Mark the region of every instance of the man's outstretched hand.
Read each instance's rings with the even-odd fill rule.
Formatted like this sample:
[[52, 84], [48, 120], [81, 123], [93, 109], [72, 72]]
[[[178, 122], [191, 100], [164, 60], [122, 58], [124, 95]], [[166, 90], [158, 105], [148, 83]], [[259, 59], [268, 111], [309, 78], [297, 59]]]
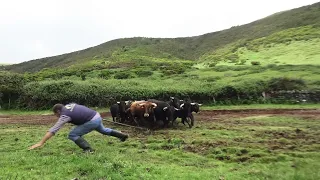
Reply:
[[43, 143], [38, 143], [36, 144], [35, 144], [32, 146], [28, 148], [30, 150], [41, 147], [42, 145], [43, 147]]

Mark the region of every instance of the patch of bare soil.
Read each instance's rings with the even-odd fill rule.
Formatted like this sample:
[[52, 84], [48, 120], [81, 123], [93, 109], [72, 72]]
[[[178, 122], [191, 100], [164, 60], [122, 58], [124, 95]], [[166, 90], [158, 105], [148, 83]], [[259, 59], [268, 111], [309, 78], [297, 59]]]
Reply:
[[220, 121], [224, 119], [255, 116], [270, 115], [279, 115], [292, 116], [299, 117], [305, 119], [319, 119], [320, 117], [320, 109], [245, 109], [243, 110], [204, 110], [200, 112], [201, 113], [195, 115], [197, 120], [202, 121], [207, 121], [205, 120], [214, 121]]
[[53, 115], [6, 115], [4, 116], [0, 115], [0, 124], [24, 124], [39, 125], [43, 125], [55, 123], [57, 121], [57, 117]]

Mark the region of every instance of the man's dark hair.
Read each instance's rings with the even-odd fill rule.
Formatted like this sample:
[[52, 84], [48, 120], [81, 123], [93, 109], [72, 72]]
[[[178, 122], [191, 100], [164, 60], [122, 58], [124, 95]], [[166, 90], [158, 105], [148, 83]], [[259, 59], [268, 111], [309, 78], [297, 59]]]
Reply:
[[62, 104], [56, 104], [52, 107], [54, 108], [52, 109], [54, 113], [57, 113], [58, 109], [60, 111], [63, 109], [64, 105]]

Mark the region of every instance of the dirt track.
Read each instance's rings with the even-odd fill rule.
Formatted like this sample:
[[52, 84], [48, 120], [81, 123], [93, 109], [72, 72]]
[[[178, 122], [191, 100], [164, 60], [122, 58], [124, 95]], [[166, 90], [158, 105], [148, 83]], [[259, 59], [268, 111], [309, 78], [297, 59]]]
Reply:
[[[294, 116], [301, 117], [305, 119], [320, 119], [320, 109], [247, 109], [243, 110], [202, 110], [199, 114], [195, 114], [195, 118], [200, 121], [211, 120], [230, 118], [244, 117], [260, 115], [279, 115]], [[0, 124], [23, 124], [42, 125], [51, 124], [57, 122], [57, 117], [50, 115], [0, 115]], [[101, 114], [103, 118], [110, 117], [110, 113], [106, 112]]]

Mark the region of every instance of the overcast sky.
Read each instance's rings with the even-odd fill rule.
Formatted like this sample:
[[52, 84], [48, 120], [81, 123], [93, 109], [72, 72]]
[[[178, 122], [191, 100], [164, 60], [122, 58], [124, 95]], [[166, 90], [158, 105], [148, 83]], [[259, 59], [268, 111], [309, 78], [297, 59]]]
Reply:
[[83, 49], [103, 43], [118, 38], [143, 36], [141, 37], [179, 37], [194, 36], [229, 28], [233, 26], [245, 24], [283, 10], [287, 10], [315, 3], [320, 0], [66, 0], [65, 0], [2, 0], [0, 7], [0, 63], [17, 63], [43, 57], [51, 56]]

